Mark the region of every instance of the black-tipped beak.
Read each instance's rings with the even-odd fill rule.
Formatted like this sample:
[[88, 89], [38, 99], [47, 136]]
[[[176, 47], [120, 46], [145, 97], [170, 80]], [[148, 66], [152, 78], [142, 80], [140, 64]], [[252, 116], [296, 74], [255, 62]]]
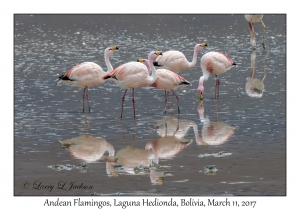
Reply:
[[201, 102], [203, 99], [203, 93], [201, 92], [199, 96]]
[[237, 65], [234, 61], [232, 65], [234, 66]]

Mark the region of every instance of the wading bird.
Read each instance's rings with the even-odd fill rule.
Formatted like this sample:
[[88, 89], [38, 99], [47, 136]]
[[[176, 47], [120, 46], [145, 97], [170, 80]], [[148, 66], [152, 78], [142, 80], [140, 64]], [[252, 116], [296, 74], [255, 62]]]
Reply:
[[250, 41], [253, 49], [255, 50], [256, 48], [255, 34], [254, 29], [254, 23], [259, 22], [261, 22], [263, 26], [264, 31], [263, 34], [262, 44], [264, 49], [265, 49], [264, 39], [265, 35], [266, 27], [262, 20], [263, 16], [262, 14], [251, 14], [253, 15], [247, 14], [249, 15], [245, 15], [245, 18], [248, 22], [250, 29], [251, 36]]
[[[176, 89], [182, 87], [180, 88], [190, 85], [190, 82], [189, 82], [185, 79], [176, 73], [166, 69], [157, 69], [156, 71], [157, 77], [156, 81], [152, 84], [149, 86], [154, 87], [155, 87], [165, 91], [165, 108], [167, 103], [167, 99], [166, 92], [171, 90], [176, 97], [178, 109], [178, 113], [180, 113], [179, 104], [178, 99], [179, 99], [175, 92]], [[146, 65], [149, 71], [150, 71], [150, 65], [148, 60], [146, 59], [141, 59], [141, 58], [136, 61], [141, 62]]]
[[206, 82], [211, 74], [215, 74], [216, 78], [215, 93], [215, 98], [219, 98], [219, 86], [220, 82], [217, 75], [227, 72], [232, 66], [237, 64], [228, 56], [220, 52], [209, 52], [205, 54], [204, 54], [201, 59], [200, 64], [202, 70], [203, 76], [200, 77], [199, 81], [199, 85], [197, 90], [200, 95], [200, 98], [202, 101], [203, 97], [204, 88], [203, 84], [205, 80]]
[[164, 52], [164, 55], [162, 56], [158, 56], [155, 60], [153, 64], [158, 68], [161, 68], [170, 70], [174, 72], [177, 72], [181, 70], [186, 70], [195, 66], [196, 65], [197, 57], [198, 53], [208, 44], [205, 43], [201, 43], [203, 44], [196, 44], [194, 48], [194, 52], [192, 62], [189, 62], [183, 53], [179, 51], [170, 51]]
[[139, 62], [129, 62], [122, 65], [113, 70], [111, 73], [107, 74], [102, 78], [105, 80], [110, 78], [120, 87], [126, 89], [122, 98], [122, 102], [121, 119], [123, 114], [124, 100], [127, 90], [128, 89], [132, 89], [132, 100], [134, 112], [134, 119], [135, 117], [135, 107], [134, 92], [134, 88], [143, 87], [148, 86], [154, 83], [157, 77], [156, 73], [156, 69], [154, 68], [153, 63], [154, 59], [159, 55], [163, 55], [161, 51], [151, 51], [149, 54], [148, 59], [150, 63], [150, 67], [152, 70], [152, 74], [150, 77], [147, 67], [143, 64]]
[[88, 105], [88, 109], [90, 113], [90, 106], [88, 96], [88, 88], [90, 87], [103, 85], [106, 82], [102, 78], [104, 75], [112, 71], [113, 68], [110, 62], [109, 58], [113, 53], [114, 51], [119, 49], [119, 48], [115, 46], [111, 46], [113, 47], [106, 48], [104, 52], [104, 56], [106, 65], [108, 69], [107, 73], [97, 64], [93, 62], [84, 62], [75, 66], [64, 74], [59, 77], [59, 80], [57, 84], [58, 84], [62, 83], [71, 85], [82, 88], [84, 88], [82, 98], [83, 96], [83, 113], [84, 111], [84, 101], [86, 98]]

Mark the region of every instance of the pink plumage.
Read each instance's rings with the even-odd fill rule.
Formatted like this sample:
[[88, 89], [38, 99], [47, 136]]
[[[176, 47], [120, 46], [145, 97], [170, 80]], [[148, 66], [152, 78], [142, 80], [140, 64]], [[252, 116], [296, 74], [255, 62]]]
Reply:
[[237, 64], [229, 57], [229, 56], [223, 53], [219, 52], [209, 52], [205, 54], [204, 54], [201, 59], [200, 66], [202, 70], [203, 76], [200, 77], [199, 81], [199, 85], [197, 90], [200, 95], [200, 99], [204, 98], [203, 97], [204, 87], [203, 85], [204, 81], [208, 80], [210, 74], [215, 74], [216, 78], [215, 94], [215, 98], [218, 98], [219, 94], [219, 86], [220, 82], [217, 75], [227, 72], [232, 66]]
[[200, 51], [208, 44], [205, 43], [201, 43], [203, 44], [196, 44], [194, 48], [194, 52], [192, 60], [192, 62], [189, 62], [183, 53], [179, 51], [175, 51], [173, 50], [165, 52], [163, 56], [159, 56], [155, 59], [154, 64], [158, 69], [161, 68], [170, 70], [174, 72], [177, 72], [181, 70], [186, 70], [191, 68], [195, 66], [197, 60], [197, 56]]

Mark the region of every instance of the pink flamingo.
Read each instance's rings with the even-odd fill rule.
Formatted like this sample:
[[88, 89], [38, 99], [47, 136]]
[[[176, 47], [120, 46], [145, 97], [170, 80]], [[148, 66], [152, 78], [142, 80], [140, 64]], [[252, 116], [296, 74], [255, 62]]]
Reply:
[[83, 92], [83, 113], [84, 111], [84, 102], [85, 98], [87, 100], [89, 112], [90, 112], [90, 106], [88, 96], [88, 88], [90, 87], [103, 85], [106, 82], [102, 78], [105, 74], [111, 72], [113, 68], [110, 62], [109, 58], [113, 53], [114, 51], [119, 49], [118, 47], [114, 46], [105, 49], [104, 54], [105, 62], [108, 69], [107, 73], [97, 64], [93, 62], [84, 62], [75, 66], [64, 74], [59, 77], [59, 80], [57, 84], [63, 83], [79, 87], [84, 89]]
[[262, 14], [251, 14], [253, 15], [247, 14], [249, 15], [245, 15], [245, 18], [248, 22], [250, 28], [251, 36], [250, 41], [252, 46], [255, 51], [256, 47], [256, 43], [255, 38], [254, 26], [253, 24], [257, 22], [261, 22], [263, 26], [264, 30], [262, 43], [264, 50], [265, 48], [264, 39], [266, 28], [266, 27], [262, 20], [263, 16]]
[[[190, 85], [190, 82], [189, 82], [185, 79], [176, 73], [166, 69], [157, 69], [156, 71], [157, 77], [156, 81], [152, 84], [149, 86], [154, 87], [155, 87], [165, 91], [165, 106], [167, 102], [166, 92], [168, 91], [172, 91], [174, 96], [176, 96], [178, 109], [178, 113], [180, 113], [179, 104], [178, 99], [180, 98], [176, 95], [175, 91], [177, 88], [181, 88]], [[150, 65], [148, 60], [146, 59], [139, 59], [136, 61], [141, 62], [146, 65], [149, 71], [150, 71]]]
[[199, 81], [199, 85], [197, 90], [200, 95], [200, 100], [204, 99], [203, 98], [204, 87], [203, 85], [204, 81], [207, 81], [210, 75], [211, 74], [215, 74], [216, 78], [215, 93], [215, 98], [219, 98], [219, 86], [220, 82], [217, 75], [227, 72], [232, 66], [237, 64], [228, 56], [220, 52], [208, 52], [202, 56], [200, 64], [203, 74], [204, 75], [200, 77]]
[[113, 70], [112, 72], [102, 77], [105, 80], [111, 78], [116, 84], [122, 88], [126, 89], [122, 98], [122, 102], [121, 119], [122, 119], [124, 103], [124, 99], [128, 88], [132, 89], [132, 100], [134, 112], [134, 119], [135, 117], [135, 107], [134, 92], [134, 88], [148, 86], [154, 83], [157, 77], [156, 73], [156, 69], [154, 68], [153, 63], [154, 59], [159, 55], [163, 55], [161, 51], [151, 51], [149, 54], [148, 59], [150, 63], [150, 66], [152, 70], [152, 75], [150, 76], [147, 68], [144, 64], [137, 62], [129, 62], [122, 65]]
[[162, 68], [170, 70], [174, 72], [177, 72], [181, 70], [186, 70], [195, 66], [197, 60], [197, 56], [200, 51], [207, 45], [206, 43], [202, 43], [200, 44], [196, 44], [194, 48], [194, 52], [192, 62], [190, 62], [188, 61], [183, 53], [179, 51], [170, 51], [164, 52], [164, 54], [163, 56], [159, 56], [155, 59], [154, 64], [154, 66], [157, 66], [157, 68]]

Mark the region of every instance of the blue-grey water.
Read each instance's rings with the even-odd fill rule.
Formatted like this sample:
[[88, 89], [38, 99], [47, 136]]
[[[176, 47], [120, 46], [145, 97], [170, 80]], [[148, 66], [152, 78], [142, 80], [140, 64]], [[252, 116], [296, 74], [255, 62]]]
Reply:
[[[200, 15], [196, 14], [156, 15], [14, 15], [14, 195], [89, 195], [93, 193], [100, 195], [161, 195], [182, 196], [189, 195], [206, 196], [235, 195], [286, 195], [286, 15], [264, 15], [263, 21], [267, 27], [265, 38], [265, 50], [261, 45], [263, 30], [262, 23], [255, 23], [257, 50], [253, 51], [250, 44], [250, 31], [244, 15]], [[175, 92], [179, 95], [180, 114], [177, 113], [176, 100], [170, 94], [165, 114], [164, 91], [149, 87], [135, 89], [136, 118], [134, 120], [131, 99], [131, 90], [127, 91], [123, 119], [120, 119], [121, 97], [125, 91], [112, 82], [106, 82], [103, 86], [90, 88], [89, 93], [91, 113], [82, 113], [82, 89], [65, 85], [56, 85], [58, 77], [77, 64], [87, 61], [95, 62], [106, 70], [103, 53], [105, 48], [115, 44], [120, 49], [110, 58], [113, 68], [141, 57], [145, 59], [151, 50], [180, 50], [191, 61], [195, 44], [204, 42], [209, 45], [199, 53], [196, 67], [178, 73], [193, 84]], [[210, 51], [220, 51], [229, 55], [238, 65], [220, 76], [220, 99], [214, 99], [215, 76], [211, 75], [208, 81], [204, 82], [205, 90], [203, 104], [199, 104], [199, 97], [196, 90], [199, 78], [202, 74], [199, 61], [202, 55]], [[246, 91], [246, 87], [257, 93], [262, 97], [254, 97]], [[206, 171], [204, 166], [214, 165], [216, 170]], [[217, 153], [223, 151], [228, 155], [219, 157]], [[134, 168], [143, 165], [149, 168]], [[70, 189], [72, 183], [77, 186]], [[58, 165], [55, 171], [54, 165]]]

